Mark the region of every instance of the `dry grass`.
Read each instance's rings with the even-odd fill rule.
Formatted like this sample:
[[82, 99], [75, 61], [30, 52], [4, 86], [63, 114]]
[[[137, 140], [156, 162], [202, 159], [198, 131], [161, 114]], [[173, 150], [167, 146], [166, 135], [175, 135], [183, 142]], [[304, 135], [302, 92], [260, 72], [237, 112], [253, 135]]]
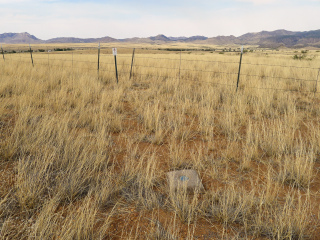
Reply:
[[[294, 61], [288, 52], [253, 52], [245, 55], [239, 91], [235, 92], [236, 74], [228, 75], [220, 72], [237, 73], [238, 53], [183, 52], [180, 76], [179, 71], [180, 53], [137, 49], [133, 78], [129, 79], [131, 49], [120, 49], [118, 58], [120, 82], [116, 85], [113, 58], [109, 49], [102, 50], [100, 75], [96, 69], [97, 54], [87, 49], [64, 53], [34, 53], [35, 66], [31, 67], [29, 55], [21, 53], [6, 55], [6, 62], [0, 61], [0, 183], [0, 239], [257, 239], [317, 239], [320, 213], [319, 208], [318, 176], [320, 149], [319, 111], [320, 95], [313, 93], [315, 82], [284, 80], [278, 78], [289, 78], [315, 80], [317, 69], [307, 69], [249, 65], [253, 63], [317, 68], [319, 64], [319, 55], [313, 61]], [[190, 192], [183, 188], [178, 191], [169, 191], [165, 173], [175, 169], [196, 169], [205, 187], [205, 192]], [[294, 90], [299, 92], [273, 91], [274, 88]]]

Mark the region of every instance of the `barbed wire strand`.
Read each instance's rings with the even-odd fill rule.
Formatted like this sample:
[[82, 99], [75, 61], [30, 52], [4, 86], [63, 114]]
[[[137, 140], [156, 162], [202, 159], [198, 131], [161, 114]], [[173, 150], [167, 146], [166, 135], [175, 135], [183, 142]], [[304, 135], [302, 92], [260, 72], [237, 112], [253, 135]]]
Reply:
[[[318, 80], [297, 79], [295, 78], [287, 78], [271, 76], [262, 76], [256, 75], [242, 74], [241, 76], [253, 77], [268, 78], [274, 78], [288, 80], [301, 81], [305, 81], [314, 82]], [[95, 68], [87, 68], [71, 66], [63, 65], [59, 65], [47, 63], [39, 63], [38, 61], [37, 65], [61, 67], [65, 67], [77, 69], [92, 70], [98, 70]], [[269, 90], [284, 91], [305, 92], [316, 93], [313, 91], [306, 91], [287, 89], [268, 88], [250, 87], [245, 87], [248, 88], [262, 89]], [[202, 72], [218, 74], [238, 74], [236, 73], [220, 72], [191, 69], [181, 69], [179, 70], [186, 71], [191, 71]], [[135, 67], [148, 68], [154, 68], [170, 70], [177, 70], [180, 68], [175, 68], [159, 67], [153, 66], [135, 65]], [[142, 75], [148, 76], [150, 77], [169, 78], [168, 76], [164, 76], [145, 74], [139, 74]], [[51, 58], [50, 60], [53, 61], [57, 61], [70, 62], [73, 60], [59, 59], [55, 59]], [[223, 85], [232, 86], [232, 85], [216, 83], [211, 82], [197, 81], [198, 82], [206, 83]], [[28, 63], [27, 61], [16, 60], [11, 58], [7, 58], [7, 60], [15, 61], [19, 62]], [[74, 61], [72, 62], [92, 63], [96, 64], [96, 62], [88, 61]], [[101, 69], [102, 72], [113, 72], [109, 70], [105, 70]], [[119, 65], [126, 66], [130, 66], [130, 64], [125, 64], [123, 63]], [[21, 55], [17, 57], [20, 58], [29, 59], [29, 57], [21, 57]], [[47, 60], [47, 58], [35, 58], [35, 60], [38, 59]], [[114, 63], [112, 63], [103, 63], [101, 64], [110, 65]], [[124, 72], [124, 70], [119, 71], [122, 73], [130, 73], [128, 72]], [[270, 66], [280, 66], [278, 65], [267, 65]], [[193, 80], [188, 80], [186, 81], [190, 81], [197, 82]], [[297, 67], [300, 68], [305, 68], [303, 67]], [[311, 69], [315, 69], [317, 68], [313, 68]], [[263, 64], [258, 64], [261, 65]]]
[[[284, 65], [276, 65], [266, 64], [252, 63], [248, 63], [244, 62], [241, 64], [246, 65], [258, 66], [273, 67], [291, 68], [304, 69], [317, 70], [320, 68], [310, 67], [292, 66], [291, 64], [290, 66]], [[214, 63], [233, 64], [239, 64], [239, 62], [235, 62], [215, 61], [198, 60], [194, 59], [182, 59], [182, 61], [186, 61], [201, 62]], [[169, 58], [161, 58], [147, 57], [137, 56], [136, 54], [135, 58], [142, 59], [146, 59], [165, 60], [171, 60], [178, 61], [181, 59], [179, 58], [175, 59]], [[90, 49], [95, 50], [98, 48], [86, 47], [78, 47], [81, 49]], [[150, 49], [142, 48], [138, 48], [136, 49], [148, 51]], [[117, 47], [120, 49], [131, 49], [133, 48], [121, 47]], [[111, 47], [104, 47], [100, 49], [110, 49], [111, 51]], [[121, 56], [121, 54], [120, 53], [117, 57], [122, 58], [126, 56]], [[96, 56], [96, 54], [85, 54], [88, 55]], [[160, 51], [162, 50], [156, 49], [152, 49], [155, 51]], [[28, 50], [27, 52], [24, 52], [24, 54], [28, 54]], [[67, 51], [61, 51], [64, 52], [69, 52]], [[128, 55], [131, 55], [129, 52]], [[100, 55], [103, 56], [103, 55], [104, 54]], [[42, 53], [45, 54], [47, 53]]]

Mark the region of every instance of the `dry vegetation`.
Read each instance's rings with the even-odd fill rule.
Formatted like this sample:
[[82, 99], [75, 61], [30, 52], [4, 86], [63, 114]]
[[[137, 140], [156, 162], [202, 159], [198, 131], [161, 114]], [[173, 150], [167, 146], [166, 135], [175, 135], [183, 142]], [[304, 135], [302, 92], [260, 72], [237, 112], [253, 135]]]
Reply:
[[[34, 53], [35, 67], [32, 67], [28, 54], [8, 54], [5, 61], [0, 61], [0, 231], [0, 239], [307, 239], [319, 239], [319, 208], [320, 106], [320, 94], [314, 94], [315, 82], [299, 81], [277, 78], [316, 79], [319, 70], [249, 65], [248, 63], [305, 67], [320, 67], [319, 55], [312, 60], [293, 60], [292, 55], [281, 52], [274, 54], [263, 52], [247, 53], [244, 57], [239, 91], [235, 92], [238, 65], [226, 62], [239, 62], [238, 53], [183, 52], [180, 75], [178, 70], [180, 62], [180, 53], [137, 50], [133, 77], [129, 81], [129, 73], [132, 49], [120, 49], [118, 58], [120, 77], [118, 85], [115, 80], [114, 64], [110, 49], [103, 49], [101, 59], [101, 70], [98, 77], [96, 51], [82, 51], [55, 53]], [[202, 192], [190, 192], [183, 189], [176, 191], [169, 191], [165, 172], [175, 169], [195, 169], [199, 174], [206, 190]], [[271, 89], [288, 89], [294, 91], [276, 91]]]

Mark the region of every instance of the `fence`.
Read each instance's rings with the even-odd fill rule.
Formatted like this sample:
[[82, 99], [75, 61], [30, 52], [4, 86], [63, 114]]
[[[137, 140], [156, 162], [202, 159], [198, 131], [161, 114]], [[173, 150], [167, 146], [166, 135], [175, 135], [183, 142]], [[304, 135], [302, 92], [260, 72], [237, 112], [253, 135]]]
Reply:
[[[209, 84], [213, 86], [223, 86], [236, 89], [256, 89], [280, 91], [289, 91], [311, 93], [318, 94], [318, 84], [320, 73], [320, 68], [312, 61], [304, 61], [291, 60], [299, 63], [299, 66], [290, 64], [286, 64], [290, 59], [272, 59], [264, 57], [251, 57], [248, 55], [243, 55], [243, 50], [237, 49], [227, 51], [224, 49], [157, 49], [135, 48], [136, 49], [122, 47], [113, 52], [111, 47], [100, 47], [100, 43], [98, 48], [84, 47], [62, 48], [46, 47], [46, 49], [32, 49], [31, 45], [18, 48], [3, 48], [1, 45], [1, 52], [4, 63], [10, 62], [25, 63], [29, 62], [31, 67], [43, 66], [86, 70], [91, 71], [97, 71], [98, 78], [102, 77], [102, 73], [112, 74], [117, 82], [133, 78], [148, 79], [146, 78], [170, 79], [174, 79], [181, 83], [185, 81], [196, 83]], [[209, 55], [200, 55], [205, 53], [216, 53]]]

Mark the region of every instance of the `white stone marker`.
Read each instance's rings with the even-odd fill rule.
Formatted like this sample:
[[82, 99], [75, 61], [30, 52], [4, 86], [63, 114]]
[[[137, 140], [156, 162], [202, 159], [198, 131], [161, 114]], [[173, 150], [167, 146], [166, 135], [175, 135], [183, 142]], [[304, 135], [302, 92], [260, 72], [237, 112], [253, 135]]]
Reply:
[[170, 190], [175, 190], [181, 187], [185, 187], [189, 190], [204, 190], [204, 188], [200, 178], [199, 177], [198, 173], [194, 170], [180, 170], [176, 171], [168, 172], [167, 174]]

